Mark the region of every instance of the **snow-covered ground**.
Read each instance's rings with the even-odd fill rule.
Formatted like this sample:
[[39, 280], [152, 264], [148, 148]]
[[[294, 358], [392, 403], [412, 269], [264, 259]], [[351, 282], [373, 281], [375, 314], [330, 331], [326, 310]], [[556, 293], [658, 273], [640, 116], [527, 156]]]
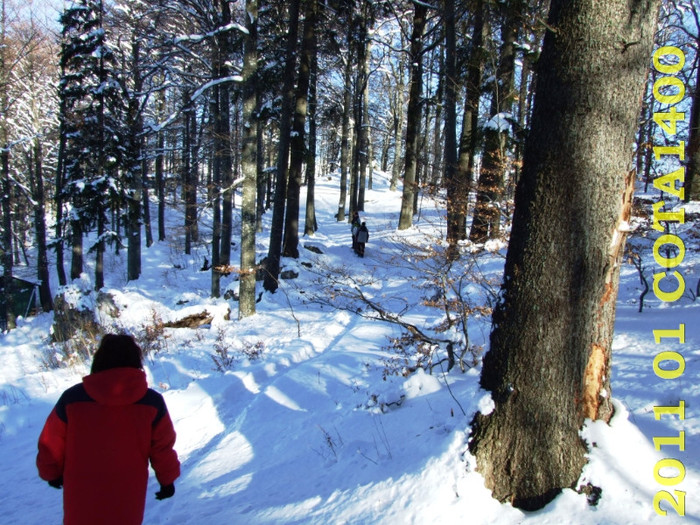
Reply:
[[[700, 386], [698, 382], [700, 346], [700, 301], [689, 296], [669, 306], [647, 295], [643, 312], [638, 314], [639, 277], [632, 265], [623, 267], [613, 365], [613, 391], [617, 411], [611, 425], [592, 423], [582, 433], [593, 446], [580, 483], [602, 487], [602, 499], [591, 507], [585, 496], [568, 489], [543, 510], [528, 514], [492, 499], [466, 447], [473, 412], [490, 401], [478, 387], [479, 368], [446, 372], [437, 366], [433, 374], [385, 375], [389, 337], [399, 336], [398, 327], [325, 306], [309, 298], [330, 293], [323, 269], [343, 266], [353, 278], [374, 277], [364, 290], [374, 299], [410, 306], [406, 314], [416, 326], [433, 325], [437, 314], [420, 304], [425, 291], [396, 239], [421, 244], [424, 235], [433, 236], [439, 215], [427, 197], [421, 201], [421, 214], [415, 227], [400, 233], [396, 229], [401, 194], [389, 191], [383, 174], [375, 174], [374, 189], [367, 192], [366, 217], [371, 234], [364, 260], [350, 250], [349, 226], [334, 220], [338, 194], [336, 177], [317, 181], [318, 233], [300, 242], [320, 249], [322, 255], [302, 248], [300, 260], [284, 260], [285, 268], [298, 271], [299, 279], [283, 281], [277, 294], [264, 294], [255, 316], [238, 321], [236, 301], [209, 298], [210, 273], [200, 271], [207, 248], [196, 248], [191, 256], [181, 256], [176, 223], [171, 224], [169, 240], [143, 250], [143, 275], [138, 281], [126, 283], [125, 254], [108, 256], [107, 287], [121, 311], [116, 324], [136, 334], [155, 319], [166, 321], [206, 309], [215, 316], [211, 324], [195, 329], [166, 329], [161, 348], [147, 356], [149, 383], [165, 396], [178, 434], [177, 447], [183, 466], [174, 498], [156, 502], [157, 482], [151, 476], [145, 524], [351, 524], [517, 524], [524, 523], [579, 524], [700, 523]], [[50, 344], [51, 315], [21, 319], [17, 329], [0, 336], [0, 524], [49, 525], [61, 523], [61, 493], [39, 479], [35, 467], [36, 441], [44, 421], [61, 392], [87, 374], [87, 365], [48, 367], [58, 348]], [[653, 358], [660, 350], [678, 350], [685, 358], [685, 372], [679, 380], [659, 380], [653, 370]], [[685, 517], [656, 515], [652, 501], [658, 490], [685, 490]], [[683, 268], [688, 286], [694, 288], [700, 276], [697, 231], [689, 224], [681, 234], [688, 242]], [[654, 478], [655, 464], [663, 457], [677, 457], [685, 467], [685, 478], [678, 486], [664, 487]], [[479, 270], [496, 279], [500, 278], [505, 247], [479, 254]], [[686, 342], [655, 344], [652, 329], [677, 328], [680, 321], [686, 324]], [[488, 317], [470, 319], [470, 340], [476, 345], [487, 343]], [[685, 420], [667, 416], [655, 420], [653, 406], [677, 404], [685, 400]], [[652, 438], [677, 435], [685, 430], [685, 451], [670, 446], [656, 452]], [[214, 358], [223, 363], [222, 347], [234, 361], [218, 371]], [[266, 253], [267, 232], [258, 241], [260, 256]], [[261, 348], [257, 360], [244, 355]], [[232, 275], [222, 282], [236, 289]], [[651, 272], [653, 261], [648, 251], [645, 256]], [[667, 469], [660, 474], [671, 478], [675, 471]]]

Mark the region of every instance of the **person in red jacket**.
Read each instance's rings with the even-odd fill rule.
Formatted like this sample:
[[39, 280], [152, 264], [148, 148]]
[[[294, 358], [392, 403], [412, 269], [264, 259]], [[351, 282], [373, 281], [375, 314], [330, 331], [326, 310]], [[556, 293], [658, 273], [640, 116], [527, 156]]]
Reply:
[[137, 525], [142, 523], [145, 505], [149, 460], [161, 488], [156, 494], [158, 500], [174, 496], [174, 481], [180, 476], [180, 465], [174, 446], [176, 435], [163, 396], [148, 387], [145, 373], [142, 368], [142, 351], [131, 336], [109, 334], [104, 336], [94, 356], [90, 375], [64, 392], [48, 417], [38, 441], [37, 465], [40, 477], [56, 488], [63, 487], [64, 525]]

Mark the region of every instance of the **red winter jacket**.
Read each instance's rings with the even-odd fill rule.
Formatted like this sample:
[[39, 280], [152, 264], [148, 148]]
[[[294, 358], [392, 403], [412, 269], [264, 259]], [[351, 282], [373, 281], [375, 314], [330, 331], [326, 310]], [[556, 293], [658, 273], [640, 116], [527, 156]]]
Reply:
[[37, 461], [40, 478], [49, 481], [64, 477], [64, 525], [137, 525], [142, 523], [145, 504], [149, 459], [160, 485], [172, 484], [180, 473], [180, 465], [174, 447], [176, 435], [163, 398], [160, 394], [148, 388], [145, 373], [137, 368], [113, 368], [84, 377], [82, 382], [65, 391], [48, 417], [39, 439]]

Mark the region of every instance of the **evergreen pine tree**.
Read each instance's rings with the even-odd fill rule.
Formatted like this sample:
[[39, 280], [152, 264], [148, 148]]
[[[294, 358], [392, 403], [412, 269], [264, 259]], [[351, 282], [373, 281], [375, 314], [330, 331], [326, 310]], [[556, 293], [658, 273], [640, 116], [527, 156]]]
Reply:
[[59, 87], [64, 108], [61, 125], [65, 141], [64, 158], [64, 200], [71, 203], [70, 223], [72, 234], [72, 250], [71, 279], [79, 277], [84, 267], [83, 236], [96, 228], [97, 240], [91, 250], [96, 251], [96, 273], [95, 286], [98, 290], [103, 285], [102, 258], [107, 228], [106, 205], [118, 195], [116, 176], [122, 153], [119, 136], [120, 90], [117, 80], [114, 53], [107, 44], [107, 37], [104, 27], [104, 6], [102, 0], [75, 0], [65, 10], [61, 17], [62, 31], [61, 65], [63, 73]]

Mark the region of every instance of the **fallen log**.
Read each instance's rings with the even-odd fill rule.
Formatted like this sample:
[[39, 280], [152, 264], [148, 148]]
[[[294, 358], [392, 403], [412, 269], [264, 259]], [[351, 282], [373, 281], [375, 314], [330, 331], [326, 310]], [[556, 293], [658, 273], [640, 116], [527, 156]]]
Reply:
[[184, 317], [178, 320], [165, 322], [162, 326], [169, 328], [196, 328], [205, 325], [210, 324], [215, 317], [206, 310], [202, 312], [193, 314]]

